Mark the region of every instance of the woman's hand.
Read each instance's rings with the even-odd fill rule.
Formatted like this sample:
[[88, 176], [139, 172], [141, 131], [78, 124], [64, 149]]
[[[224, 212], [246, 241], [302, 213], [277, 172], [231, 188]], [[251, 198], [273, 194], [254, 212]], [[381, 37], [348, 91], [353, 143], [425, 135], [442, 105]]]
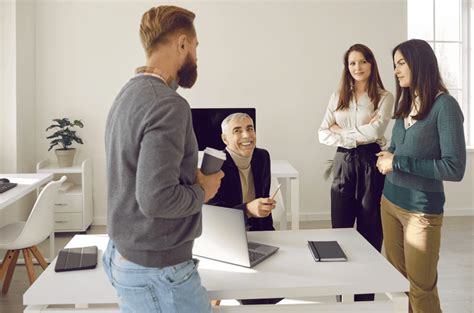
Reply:
[[385, 175], [393, 171], [393, 161], [394, 155], [391, 153], [387, 151], [382, 151], [378, 153], [375, 155], [379, 158], [378, 159], [376, 164], [379, 171], [381, 174]]
[[379, 119], [379, 115], [377, 114], [374, 115], [376, 116], [373, 116], [369, 123], [370, 124], [377, 122]]
[[335, 123], [336, 124], [333, 124], [330, 128], [330, 129], [333, 133], [340, 134], [342, 133], [342, 129], [339, 125]]

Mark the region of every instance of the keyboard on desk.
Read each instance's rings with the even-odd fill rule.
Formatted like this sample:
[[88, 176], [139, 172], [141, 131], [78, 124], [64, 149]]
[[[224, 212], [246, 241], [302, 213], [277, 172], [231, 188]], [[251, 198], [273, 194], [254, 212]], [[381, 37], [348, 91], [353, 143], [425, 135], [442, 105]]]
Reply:
[[17, 183], [0, 183], [0, 193], [6, 192], [7, 191], [17, 186]]

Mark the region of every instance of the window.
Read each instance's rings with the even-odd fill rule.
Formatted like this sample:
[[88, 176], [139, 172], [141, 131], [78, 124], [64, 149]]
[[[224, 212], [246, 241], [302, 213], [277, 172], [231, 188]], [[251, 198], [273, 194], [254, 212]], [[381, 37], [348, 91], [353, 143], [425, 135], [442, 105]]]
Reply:
[[468, 62], [474, 59], [474, 53], [471, 48], [471, 43], [474, 43], [474, 32], [469, 22], [471, 16], [474, 12], [472, 0], [407, 0], [408, 39], [415, 38], [426, 40], [433, 48], [437, 57], [442, 77], [451, 95], [455, 97], [462, 108], [465, 119], [465, 132], [467, 145], [472, 148], [474, 144], [474, 80], [469, 78], [474, 76], [474, 62]]

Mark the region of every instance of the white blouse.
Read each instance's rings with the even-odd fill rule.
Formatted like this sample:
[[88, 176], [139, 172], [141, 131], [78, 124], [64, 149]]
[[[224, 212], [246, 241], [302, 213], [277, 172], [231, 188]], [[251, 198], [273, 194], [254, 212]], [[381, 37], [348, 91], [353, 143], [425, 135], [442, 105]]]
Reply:
[[407, 129], [415, 124], [417, 120], [416, 120], [411, 116], [414, 116], [419, 112], [420, 104], [421, 106], [419, 97], [415, 97], [414, 101], [413, 101], [410, 114], [404, 119], [404, 123], [405, 129]]
[[[374, 106], [366, 92], [357, 103], [354, 98], [350, 101], [349, 109], [336, 111], [337, 104], [339, 99], [339, 92], [333, 93], [330, 98], [325, 115], [318, 132], [319, 140], [322, 144], [347, 148], [354, 148], [358, 145], [366, 144], [375, 142], [382, 146], [386, 145], [386, 140], [384, 134], [388, 124], [393, 114], [394, 104], [394, 97], [389, 91], [382, 91], [378, 109], [374, 112]], [[330, 128], [335, 123], [343, 129], [342, 134], [338, 134], [331, 131]], [[371, 122], [370, 121], [376, 116], [378, 117]]]
[[[404, 123], [405, 129], [407, 129], [414, 125], [417, 121], [417, 120], [412, 117], [418, 114], [421, 105], [420, 100], [420, 99], [417, 95], [413, 100], [410, 114], [404, 119]], [[439, 96], [445, 92], [439, 91], [436, 96], [435, 99]]]

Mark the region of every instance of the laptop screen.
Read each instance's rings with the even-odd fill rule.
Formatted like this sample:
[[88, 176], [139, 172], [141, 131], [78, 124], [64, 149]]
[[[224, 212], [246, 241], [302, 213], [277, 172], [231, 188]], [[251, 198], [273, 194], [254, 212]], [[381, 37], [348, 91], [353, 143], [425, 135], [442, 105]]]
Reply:
[[[202, 216], [203, 230], [201, 236], [195, 240], [193, 250], [194, 255], [203, 257], [219, 261], [247, 267], [251, 267], [271, 255], [279, 249], [277, 247], [248, 242], [244, 216], [244, 212], [239, 209], [220, 207], [208, 205], [203, 205], [202, 212]], [[253, 255], [257, 259], [250, 259]]]

